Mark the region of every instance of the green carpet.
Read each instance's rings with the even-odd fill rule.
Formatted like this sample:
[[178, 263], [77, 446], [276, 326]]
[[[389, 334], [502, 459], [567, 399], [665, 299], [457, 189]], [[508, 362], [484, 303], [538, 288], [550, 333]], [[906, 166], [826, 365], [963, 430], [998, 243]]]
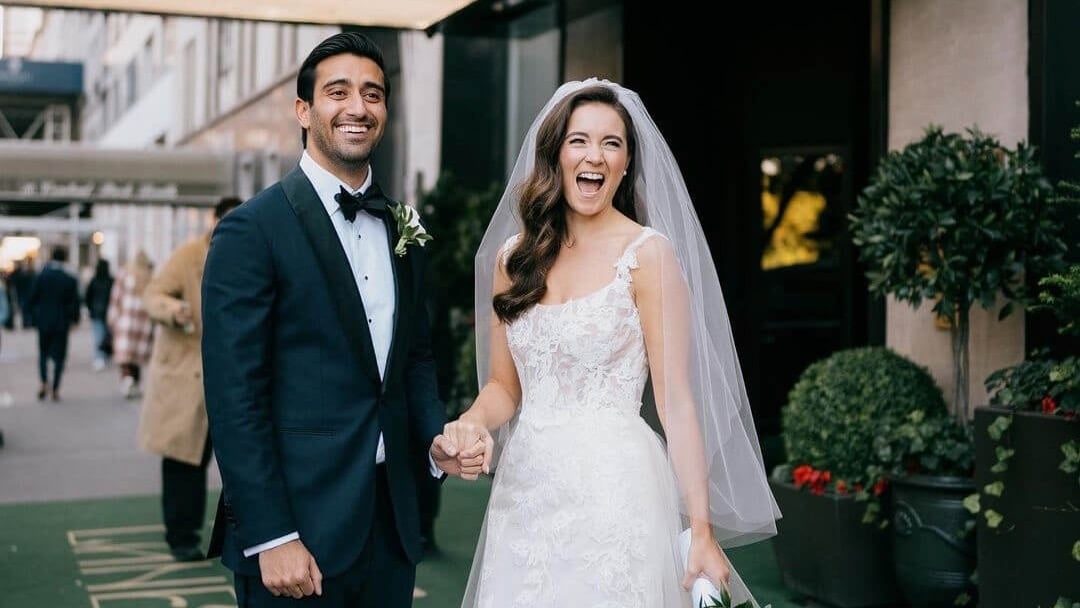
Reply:
[[[230, 575], [217, 561], [182, 564], [172, 562], [161, 536], [159, 497], [151, 496], [47, 503], [0, 505], [0, 607], [9, 608], [225, 608], [235, 606]], [[465, 585], [490, 485], [486, 482], [468, 483], [452, 478], [445, 483], [436, 533], [440, 551], [426, 559], [418, 568], [417, 585], [427, 595], [414, 600], [416, 608], [457, 608]], [[728, 552], [758, 600], [775, 608], [797, 608], [793, 594], [782, 586], [768, 541]], [[216, 495], [210, 497], [208, 513], [213, 513]]]

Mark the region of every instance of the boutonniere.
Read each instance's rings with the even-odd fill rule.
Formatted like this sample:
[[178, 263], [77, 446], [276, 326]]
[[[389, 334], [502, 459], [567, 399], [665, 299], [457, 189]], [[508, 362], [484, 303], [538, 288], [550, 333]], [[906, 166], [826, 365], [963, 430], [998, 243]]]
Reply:
[[432, 236], [428, 234], [420, 222], [419, 213], [412, 207], [403, 203], [389, 206], [389, 210], [395, 221], [399, 237], [393, 252], [400, 257], [406, 255], [406, 247], [411, 244], [423, 247], [427, 241], [432, 240]]

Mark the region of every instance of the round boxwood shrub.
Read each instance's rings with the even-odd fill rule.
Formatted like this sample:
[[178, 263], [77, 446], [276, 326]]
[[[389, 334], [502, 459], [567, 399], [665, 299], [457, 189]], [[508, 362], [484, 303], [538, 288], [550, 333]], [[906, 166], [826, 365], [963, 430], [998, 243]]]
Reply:
[[807, 367], [791, 391], [782, 412], [782, 434], [789, 464], [796, 466], [806, 464], [816, 469], [830, 472], [833, 480], [845, 480], [849, 483], [867, 483], [867, 467], [878, 464], [874, 440], [876, 436], [889, 433], [907, 421], [913, 411], [922, 410], [927, 417], [948, 416], [942, 392], [926, 369], [885, 347], [861, 347], [839, 351]]

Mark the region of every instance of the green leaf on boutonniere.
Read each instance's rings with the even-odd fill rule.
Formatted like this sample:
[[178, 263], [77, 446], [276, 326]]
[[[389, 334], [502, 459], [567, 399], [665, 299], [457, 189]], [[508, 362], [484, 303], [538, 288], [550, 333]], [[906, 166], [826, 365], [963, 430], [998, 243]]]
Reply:
[[394, 249], [395, 254], [400, 257], [405, 255], [407, 251], [407, 246], [411, 244], [423, 247], [426, 242], [434, 238], [427, 233], [420, 221], [418, 212], [413, 208], [404, 204], [398, 204], [390, 208], [392, 216], [395, 221], [399, 237]]

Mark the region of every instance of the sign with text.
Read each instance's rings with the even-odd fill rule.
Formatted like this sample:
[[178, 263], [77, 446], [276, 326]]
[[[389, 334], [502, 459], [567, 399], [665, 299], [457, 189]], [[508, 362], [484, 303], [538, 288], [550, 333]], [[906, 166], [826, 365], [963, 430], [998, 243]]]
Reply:
[[78, 97], [83, 94], [83, 65], [78, 63], [32, 61], [17, 57], [0, 59], [0, 93], [28, 95], [52, 95]]
[[[155, 200], [166, 201], [178, 199], [181, 193], [179, 186], [175, 183], [135, 182], [131, 181], [121, 182], [108, 180], [104, 181], [84, 180], [72, 181], [36, 180], [25, 180], [15, 184], [10, 192], [21, 198], [69, 200], [74, 201], [112, 201]], [[0, 193], [8, 190], [0, 187]]]

